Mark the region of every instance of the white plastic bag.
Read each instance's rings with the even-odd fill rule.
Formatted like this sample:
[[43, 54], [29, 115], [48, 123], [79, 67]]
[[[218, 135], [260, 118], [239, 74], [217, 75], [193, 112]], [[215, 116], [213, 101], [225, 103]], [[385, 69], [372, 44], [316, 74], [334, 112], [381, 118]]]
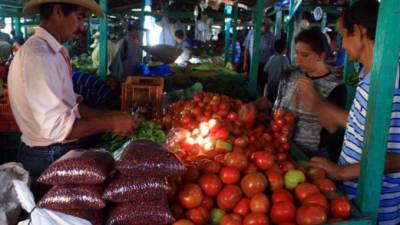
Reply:
[[35, 208], [35, 204], [33, 195], [30, 190], [26, 184], [20, 181], [14, 180], [13, 182], [16, 193], [23, 209], [30, 213], [30, 219], [25, 220], [18, 223], [18, 225], [56, 225], [54, 224], [61, 225], [92, 225], [89, 221], [76, 217], [62, 213], [46, 209], [39, 208]]
[[0, 178], [1, 182], [0, 189], [0, 225], [16, 225], [21, 209], [18, 199], [13, 187], [13, 180], [19, 180], [28, 185], [29, 179], [29, 174], [20, 164], [13, 162], [7, 163], [0, 166]]

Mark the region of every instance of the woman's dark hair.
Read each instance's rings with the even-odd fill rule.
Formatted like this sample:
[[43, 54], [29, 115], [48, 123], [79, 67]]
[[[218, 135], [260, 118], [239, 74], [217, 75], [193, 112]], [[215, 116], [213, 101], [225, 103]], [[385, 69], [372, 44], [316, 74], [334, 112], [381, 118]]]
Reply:
[[367, 31], [368, 38], [371, 40], [375, 40], [375, 36], [379, 7], [379, 2], [375, 0], [361, 0], [363, 1], [358, 1], [344, 11], [342, 18], [342, 23], [344, 28], [348, 31], [349, 35], [352, 35], [354, 31], [354, 25], [358, 25], [364, 27]]
[[74, 4], [60, 3], [46, 3], [40, 5], [39, 8], [40, 19], [42, 20], [46, 20], [50, 19], [51, 16], [54, 8], [56, 5], [60, 5], [62, 11], [65, 16], [67, 16], [71, 14], [73, 12], [78, 10], [79, 6]]
[[282, 39], [279, 39], [275, 41], [274, 46], [275, 51], [280, 54], [283, 53], [286, 48], [286, 41]]
[[181, 30], [176, 30], [175, 33], [175, 37], [180, 38], [178, 39], [183, 39], [184, 37], [184, 32]]
[[328, 57], [330, 53], [329, 50], [329, 45], [326, 37], [321, 31], [319, 27], [313, 27], [309, 29], [303, 30], [297, 35], [295, 39], [295, 43], [302, 42], [310, 46], [312, 50], [313, 51], [318, 54], [326, 53]]

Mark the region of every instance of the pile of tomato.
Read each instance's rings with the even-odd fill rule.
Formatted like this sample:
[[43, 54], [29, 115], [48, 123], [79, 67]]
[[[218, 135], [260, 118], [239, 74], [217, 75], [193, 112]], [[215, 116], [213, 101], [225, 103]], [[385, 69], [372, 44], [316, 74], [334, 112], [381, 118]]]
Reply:
[[180, 101], [169, 107], [158, 121], [166, 129], [174, 133], [174, 128], [180, 128], [178, 138], [168, 147], [187, 164], [186, 174], [173, 180], [169, 199], [174, 216], [177, 220], [173, 225], [201, 225], [205, 224], [238, 225], [290, 224], [311, 225], [322, 224], [326, 222], [346, 219], [350, 216], [351, 206], [350, 202], [338, 193], [334, 182], [327, 178], [324, 170], [309, 167], [304, 163], [296, 164], [289, 156], [290, 147], [289, 140], [295, 120], [292, 114], [282, 109], [278, 109], [274, 111], [272, 118], [267, 118], [264, 113], [257, 113], [253, 118], [249, 117], [239, 120], [238, 115], [243, 103], [225, 96], [204, 92], [196, 94], [192, 100]]

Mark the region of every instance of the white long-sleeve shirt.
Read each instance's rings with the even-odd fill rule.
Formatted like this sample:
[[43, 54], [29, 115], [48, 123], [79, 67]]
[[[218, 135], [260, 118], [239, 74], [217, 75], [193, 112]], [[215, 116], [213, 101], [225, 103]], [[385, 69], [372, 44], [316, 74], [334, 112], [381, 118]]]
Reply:
[[49, 33], [44, 29], [40, 27], [36, 29], [35, 35], [28, 40], [16, 54], [10, 67], [8, 81], [9, 93], [12, 111], [19, 127], [22, 133], [22, 141], [27, 145], [32, 147], [37, 146], [47, 146], [53, 144], [67, 142], [66, 139], [71, 131], [75, 120], [80, 117], [78, 109], [77, 97], [73, 90], [72, 77], [69, 57], [66, 49]]

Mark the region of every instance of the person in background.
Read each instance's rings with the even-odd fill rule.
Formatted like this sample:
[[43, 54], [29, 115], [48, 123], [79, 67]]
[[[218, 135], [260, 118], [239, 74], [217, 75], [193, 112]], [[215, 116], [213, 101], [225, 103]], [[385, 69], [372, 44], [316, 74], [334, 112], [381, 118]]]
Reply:
[[[316, 113], [327, 122], [339, 126], [346, 127], [343, 146], [338, 163], [330, 161], [326, 159], [318, 157], [311, 158], [310, 162], [310, 166], [324, 169], [329, 177], [334, 180], [341, 181], [347, 196], [351, 199], [355, 198], [357, 192], [358, 180], [360, 173], [360, 163], [365, 146], [365, 129], [368, 125], [366, 122], [367, 114], [370, 109], [368, 105], [368, 99], [371, 82], [371, 70], [373, 67], [373, 60], [375, 39], [379, 8], [379, 2], [374, 0], [368, 1], [358, 1], [344, 11], [338, 22], [339, 26], [339, 31], [343, 39], [342, 46], [346, 51], [350, 60], [363, 64], [363, 70], [360, 74], [360, 80], [357, 87], [355, 97], [349, 113], [344, 111], [324, 100], [315, 90], [312, 84], [311, 80], [304, 79], [300, 81], [303, 98], [307, 100]], [[400, 65], [398, 65], [397, 81], [395, 87], [393, 99], [393, 106], [391, 116], [391, 123], [387, 143], [387, 149], [381, 149], [381, 151], [386, 151], [386, 156], [383, 180], [378, 180], [374, 182], [382, 182], [380, 206], [378, 210], [378, 225], [393, 225], [400, 224], [400, 141], [399, 121], [400, 97], [399, 71]], [[380, 131], [374, 129], [373, 134]]]
[[[258, 85], [261, 91], [263, 89], [265, 84], [267, 80], [267, 77], [263, 70], [270, 57], [274, 54], [274, 47], [275, 37], [273, 33], [269, 31], [272, 23], [270, 20], [266, 20], [262, 25], [260, 45], [259, 44], [259, 49], [255, 50], [260, 52], [259, 58], [258, 81]], [[243, 72], [249, 72], [249, 66], [251, 62], [253, 53], [254, 51], [253, 47], [254, 43], [254, 30], [250, 30], [245, 39], [244, 44], [244, 51]]]
[[181, 50], [188, 49], [190, 49], [190, 45], [185, 39], [184, 33], [183, 30], [176, 30], [174, 36], [175, 34], [175, 47]]
[[[0, 41], [2, 41], [6, 42], [11, 45], [12, 45], [12, 40], [10, 35], [1, 31], [0, 32]], [[0, 22], [0, 29], [4, 29], [5, 27], [5, 23], [4, 19], [1, 19]]]
[[278, 92], [279, 83], [284, 74], [290, 69], [293, 69], [290, 64], [287, 56], [286, 55], [287, 50], [286, 45], [286, 41], [282, 39], [278, 39], [280, 40], [275, 41], [274, 48], [276, 53], [272, 56], [270, 58], [265, 66], [263, 70], [267, 75], [268, 79], [265, 87], [265, 91], [264, 96], [267, 96], [270, 102], [275, 102], [276, 97]]
[[127, 32], [126, 36], [118, 42], [116, 49], [116, 54], [115, 54], [111, 64], [111, 70], [112, 74], [116, 77], [116, 80], [120, 83], [124, 81], [127, 76], [136, 75], [139, 73], [139, 66], [141, 62], [141, 58], [140, 37], [140, 32], [143, 30], [140, 25], [139, 21], [135, 21], [134, 23], [129, 23], [126, 28]]
[[[316, 27], [301, 31], [295, 38], [296, 63], [300, 69], [292, 72], [285, 76], [280, 83], [278, 91], [278, 96], [275, 102], [275, 108], [282, 107], [287, 109], [295, 114], [297, 118], [294, 129], [292, 140], [308, 157], [319, 156], [334, 160], [337, 154], [340, 150], [343, 139], [343, 131], [340, 127], [325, 120], [318, 114], [309, 110], [304, 110], [308, 100], [298, 101], [297, 94], [303, 88], [298, 85], [299, 81], [307, 78], [312, 86], [315, 87], [321, 98], [339, 108], [344, 109], [346, 102], [346, 88], [336, 74], [331, 72], [325, 61], [328, 54], [325, 36], [321, 33], [320, 28]], [[240, 111], [240, 117], [245, 118], [250, 113], [254, 114], [256, 109], [261, 110], [267, 109], [273, 107], [267, 97], [262, 97], [251, 103], [244, 105]]]
[[[232, 45], [230, 45], [229, 50], [229, 54], [228, 55], [233, 58], [233, 65], [236, 71], [237, 71], [241, 68], [238, 68], [241, 61], [241, 51], [242, 51], [241, 47], [240, 42], [236, 40], [235, 46], [235, 50], [233, 53], [233, 50]], [[231, 33], [230, 35], [230, 43], [232, 43], [233, 39], [233, 35]], [[236, 54], [232, 57], [232, 56], [233, 54], [234, 53]]]
[[73, 0], [30, 0], [24, 6], [25, 15], [39, 13], [40, 17], [40, 26], [36, 28], [35, 34], [29, 38], [16, 54], [10, 66], [8, 77], [8, 83], [10, 102], [14, 117], [22, 134], [20, 147], [18, 152], [17, 159], [30, 174], [32, 181], [31, 189], [37, 201], [48, 189], [48, 187], [37, 183], [36, 179], [49, 165], [72, 149], [80, 148], [77, 143], [79, 139], [99, 133], [110, 132], [124, 136], [130, 135], [136, 125], [136, 118], [128, 114], [117, 111], [99, 110], [88, 107], [81, 102], [81, 97], [77, 96], [73, 89], [71, 65], [69, 55], [63, 44], [73, 39], [76, 33], [84, 28], [85, 16], [90, 12], [98, 16], [105, 16], [100, 7], [94, 0], [79, 1]]
[[15, 52], [19, 50], [25, 42], [25, 39], [21, 36], [16, 36], [13, 38], [14, 52]]
[[0, 41], [0, 59], [8, 59], [12, 54], [12, 45], [6, 41]]

